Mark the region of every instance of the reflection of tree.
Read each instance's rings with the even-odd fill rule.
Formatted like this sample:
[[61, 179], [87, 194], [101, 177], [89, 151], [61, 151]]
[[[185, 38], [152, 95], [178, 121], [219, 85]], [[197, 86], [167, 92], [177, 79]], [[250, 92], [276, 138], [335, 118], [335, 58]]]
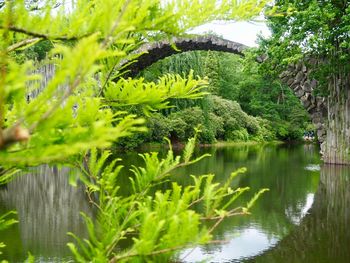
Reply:
[[[67, 236], [67, 232], [72, 232], [77, 233], [82, 236], [86, 236], [86, 229], [80, 216], [79, 211], [91, 214], [91, 210], [81, 187], [72, 187], [69, 183], [69, 174], [75, 171], [65, 168], [59, 170], [55, 167], [50, 167], [46, 165], [31, 169], [30, 173], [16, 178], [4, 188], [0, 190], [0, 204], [4, 205], [7, 210], [17, 210], [19, 223], [15, 228], [18, 236], [13, 236], [12, 232], [5, 232], [5, 238], [10, 240], [6, 242], [8, 251], [19, 253], [21, 249], [25, 253], [29, 251], [36, 256], [63, 256], [69, 253], [66, 246], [67, 241], [68, 242], [73, 240]], [[12, 258], [5, 255], [11, 261], [21, 261], [24, 259], [16, 258]], [[25, 255], [16, 255], [16, 257], [27, 257]], [[16, 244], [10, 241], [14, 239], [17, 240]]]
[[275, 248], [271, 249], [257, 257], [250, 260], [253, 262], [348, 262], [350, 255], [349, 244], [350, 246], [350, 232], [347, 227], [350, 221], [350, 168], [344, 166], [324, 165], [321, 170], [321, 177], [318, 189], [314, 199], [314, 203], [307, 216], [303, 219], [301, 224], [289, 235], [277, 244]]
[[[216, 174], [216, 180], [220, 182], [224, 182], [231, 172], [241, 167], [247, 167], [249, 172], [238, 177], [234, 182], [233, 188], [240, 186], [243, 187], [247, 186], [251, 187], [251, 191], [240, 198], [240, 202], [245, 204], [252, 196], [257, 191], [262, 188], [270, 188], [270, 191], [260, 198], [255, 206], [252, 210], [252, 215], [235, 217], [226, 220], [219, 226], [214, 234], [214, 239], [225, 239], [232, 238], [240, 232], [252, 227], [257, 229], [267, 235], [268, 238], [279, 239], [285, 237], [295, 225], [294, 216], [300, 217], [302, 208], [304, 208], [306, 204], [308, 194], [316, 192], [319, 177], [318, 173], [314, 173], [304, 169], [308, 164], [316, 164], [320, 161], [315, 144], [304, 148], [304, 145], [295, 146], [281, 145], [277, 146], [273, 145], [240, 145], [242, 146], [224, 147], [218, 147], [198, 148], [196, 154], [198, 156], [205, 153], [209, 153], [213, 156], [205, 159], [198, 163], [178, 170], [172, 178], [182, 185], [188, 185], [191, 181], [190, 174], [196, 175], [212, 173]], [[134, 163], [141, 158], [136, 158], [136, 154], [128, 154], [123, 156], [125, 166], [128, 167], [128, 163]], [[211, 245], [201, 248], [209, 254], [212, 251], [220, 250], [220, 245]], [[156, 187], [165, 190], [169, 185], [164, 184]]]
[[[293, 225], [289, 215], [285, 211], [291, 211], [292, 215], [300, 213], [300, 207], [304, 207], [307, 194], [315, 192], [318, 176], [313, 176], [303, 168], [308, 164], [317, 162], [318, 155], [312, 155], [313, 148], [305, 149], [301, 146], [294, 147], [263, 145], [243, 146], [235, 147], [214, 147], [197, 149], [195, 154], [211, 153], [213, 157], [205, 159], [197, 164], [178, 171], [173, 178], [184, 186], [190, 183], [190, 173], [195, 175], [213, 173], [217, 175], [217, 181], [224, 181], [231, 172], [240, 167], [248, 167], [248, 172], [235, 180], [233, 187], [249, 185], [252, 189], [250, 193], [242, 197], [243, 204], [259, 189], [267, 187], [272, 190], [264, 195], [257, 203], [251, 216], [239, 217], [228, 219], [218, 228], [214, 238], [219, 239], [231, 238], [242, 230], [254, 226], [265, 233], [271, 238], [286, 236]], [[55, 167], [42, 166], [31, 171], [32, 175], [19, 177], [5, 188], [0, 190], [0, 209], [16, 209], [19, 213], [20, 224], [14, 228], [12, 233], [6, 232], [6, 242], [11, 253], [30, 250], [34, 255], [65, 256], [65, 244], [69, 239], [65, 232], [72, 231], [84, 237], [84, 230], [78, 211], [90, 211], [83, 192], [80, 188], [72, 188], [68, 182], [68, 175], [73, 172], [65, 168], [58, 171]], [[136, 157], [136, 154], [129, 153], [121, 156], [126, 167], [120, 176], [125, 182], [122, 186], [122, 190], [126, 195], [128, 191], [125, 187], [129, 175], [126, 171], [130, 163], [142, 165], [141, 158]], [[26, 255], [7, 255], [10, 261], [22, 260]], [[203, 248], [206, 252], [220, 249], [219, 247], [211, 246]], [[169, 186], [164, 184], [156, 187], [165, 189]], [[4, 239], [3, 234], [0, 239]]]
[[[319, 162], [318, 155], [316, 151], [312, 148], [306, 153], [302, 145], [298, 146], [287, 146], [255, 145], [253, 146], [215, 148], [215, 152], [212, 157], [194, 166], [191, 166], [178, 172], [184, 174], [198, 174], [211, 172], [217, 174], [217, 181], [224, 181], [227, 176], [234, 170], [239, 167], [248, 167], [247, 173], [239, 177], [236, 182], [236, 186], [242, 187], [247, 186], [251, 187], [251, 191], [240, 198], [240, 202], [244, 204], [250, 199], [255, 192], [262, 188], [270, 188], [270, 192], [267, 193], [260, 199], [252, 210], [252, 215], [245, 217], [238, 217], [226, 220], [226, 222], [219, 227], [215, 237], [219, 239], [225, 237], [225, 233], [230, 233], [234, 229], [242, 229], [247, 228], [252, 224], [258, 226], [269, 236], [273, 236], [284, 237], [294, 225], [294, 216], [301, 214], [301, 210], [306, 204], [307, 193], [315, 193], [318, 181], [318, 174], [307, 171], [304, 169], [307, 164]], [[183, 184], [187, 183], [187, 177], [181, 177], [178, 179]], [[203, 150], [210, 153], [214, 148]]]

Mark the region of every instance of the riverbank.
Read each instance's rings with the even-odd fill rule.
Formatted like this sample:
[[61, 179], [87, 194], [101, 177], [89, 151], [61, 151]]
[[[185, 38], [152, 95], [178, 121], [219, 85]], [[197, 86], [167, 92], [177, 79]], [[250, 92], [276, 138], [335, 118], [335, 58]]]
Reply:
[[[290, 141], [286, 142], [287, 141], [280, 141], [277, 140], [273, 141], [267, 141], [263, 142], [253, 141], [218, 141], [214, 143], [210, 144], [204, 144], [200, 143], [196, 145], [200, 148], [216, 147], [215, 148], [229, 147], [242, 146], [265, 145], [278, 145], [287, 143], [291, 143]], [[145, 152], [150, 151], [157, 151], [161, 149], [169, 149], [169, 146], [167, 142], [162, 143], [156, 142], [152, 142], [148, 143], [144, 143], [141, 145], [135, 148], [128, 148], [116, 147], [112, 150], [124, 152], [135, 151]], [[180, 149], [184, 148], [185, 144], [184, 142], [176, 142], [171, 145], [173, 149]], [[302, 143], [302, 141], [299, 142]]]
[[238, 146], [243, 146], [248, 145], [246, 146], [257, 145], [277, 145], [282, 144], [287, 142], [277, 141], [268, 141], [264, 142], [252, 141], [219, 141], [215, 143], [211, 144], [199, 144], [200, 147], [221, 147]]

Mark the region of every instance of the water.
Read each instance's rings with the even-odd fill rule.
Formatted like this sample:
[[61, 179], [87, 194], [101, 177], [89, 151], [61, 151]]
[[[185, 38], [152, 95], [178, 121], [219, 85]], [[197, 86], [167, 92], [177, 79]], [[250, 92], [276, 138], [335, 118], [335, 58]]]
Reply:
[[[179, 258], [184, 262], [196, 262], [206, 259], [210, 262], [346, 262], [350, 255], [350, 230], [346, 230], [350, 217], [350, 171], [348, 167], [320, 165], [318, 149], [315, 145], [273, 146], [265, 146], [213, 147], [198, 149], [196, 154], [209, 153], [213, 156], [179, 171], [173, 178], [183, 184], [189, 184], [189, 174], [200, 175], [198, 174], [216, 173], [218, 181], [224, 181], [233, 170], [243, 166], [248, 168], [247, 173], [234, 180], [234, 186], [250, 186], [252, 190], [241, 198], [242, 203], [248, 201], [258, 189], [269, 187], [270, 191], [263, 195], [252, 210], [252, 215], [232, 218], [223, 222], [214, 234], [214, 239], [228, 241], [224, 244], [219, 244], [203, 246], [181, 252]], [[24, 175], [17, 178], [5, 187], [0, 188], [0, 213], [13, 209], [18, 211], [19, 223], [10, 229], [0, 233], [0, 241], [5, 242], [7, 246], [0, 257], [5, 257], [11, 262], [23, 262], [29, 250], [39, 262], [60, 262], [72, 259], [65, 244], [73, 240], [65, 234], [70, 231], [86, 237], [85, 228], [78, 211], [92, 214], [82, 187], [71, 187], [68, 182], [68, 175], [77, 171], [65, 168], [42, 166], [42, 167], [29, 171], [30, 175]], [[124, 154], [125, 163], [142, 163], [135, 153]]]
[[73, 241], [66, 233], [73, 232], [83, 236], [87, 236], [85, 227], [78, 211], [82, 211], [92, 216], [92, 212], [86, 198], [82, 186], [74, 187], [70, 186], [68, 181], [69, 175], [75, 172], [73, 169], [41, 166], [19, 176], [12, 182], [5, 186], [0, 186], [0, 215], [9, 210], [16, 210], [18, 213], [18, 219], [19, 223], [7, 230], [0, 232], [0, 242], [4, 242], [7, 246], [3, 249], [4, 255], [0, 255], [11, 262], [23, 262], [26, 257], [28, 251], [36, 257], [37, 262], [58, 262], [70, 259], [71, 255], [67, 248], [66, 243]]
[[187, 262], [197, 262], [201, 259], [206, 258], [211, 262], [219, 262], [240, 261], [262, 253], [275, 245], [286, 236], [302, 221], [313, 202], [319, 179], [319, 173], [308, 169], [309, 165], [317, 166], [319, 162], [317, 150], [313, 145], [287, 146], [281, 146], [247, 146], [236, 148], [215, 148], [204, 150], [212, 154], [213, 158], [207, 160], [206, 165], [199, 164], [195, 167], [188, 168], [188, 173], [198, 174], [211, 172], [217, 174], [222, 181], [234, 170], [240, 167], [247, 167], [247, 173], [239, 177], [235, 183], [237, 187], [251, 186], [250, 192], [242, 197], [240, 202], [244, 205], [260, 188], [267, 188], [271, 190], [263, 195], [252, 210], [252, 215], [228, 219], [219, 227], [213, 239], [229, 241], [226, 245], [197, 247], [190, 255], [182, 259]]

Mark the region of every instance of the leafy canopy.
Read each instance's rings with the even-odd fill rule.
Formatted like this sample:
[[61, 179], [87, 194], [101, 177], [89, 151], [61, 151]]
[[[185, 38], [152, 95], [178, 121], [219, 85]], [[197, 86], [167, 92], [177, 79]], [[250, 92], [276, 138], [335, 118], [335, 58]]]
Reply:
[[[229, 204], [224, 202], [224, 197], [236, 193], [228, 188], [212, 183], [213, 175], [194, 179], [194, 185], [183, 190], [175, 183], [169, 191], [152, 193], [148, 191], [155, 181], [163, 181], [170, 171], [180, 165], [179, 158], [173, 157], [171, 151], [165, 160], [158, 160], [154, 154], [144, 155], [145, 168], [134, 168], [135, 178], [133, 182], [135, 193], [128, 198], [119, 197], [116, 179], [120, 170], [114, 161], [110, 165], [104, 164], [108, 153], [92, 149], [109, 147], [112, 142], [136, 132], [144, 131], [144, 120], [127, 112], [130, 105], [142, 105], [145, 111], [158, 110], [168, 106], [166, 100], [174, 98], [197, 98], [203, 95], [202, 88], [207, 84], [203, 79], [190, 76], [186, 79], [177, 75], [167, 75], [152, 83], [147, 83], [143, 80], [121, 79], [116, 83], [111, 80], [120, 77], [123, 70], [120, 65], [138, 57], [135, 51], [143, 42], [180, 35], [195, 26], [217, 19], [245, 19], [259, 12], [266, 1], [240, 0], [175, 0], [82, 0], [58, 3], [52, 0], [32, 1], [0, 1], [0, 182], [9, 181], [18, 168], [44, 163], [59, 162], [80, 165], [90, 157], [87, 167], [91, 168], [88, 175], [92, 180], [83, 180], [89, 193], [98, 192], [99, 204], [90, 199], [99, 209], [99, 219], [95, 227], [91, 219], [86, 218], [90, 239], [78, 241], [80, 250], [73, 245], [69, 245], [77, 261], [112, 262], [132, 257], [137, 258], [169, 252], [186, 245], [202, 243], [209, 240], [211, 231], [201, 225], [201, 214], [190, 209], [193, 202], [205, 201], [205, 215], [220, 221], [231, 214]], [[53, 47], [48, 54], [46, 60], [40, 64], [30, 59], [23, 59], [23, 50], [44, 41], [49, 41]], [[131, 232], [135, 236], [129, 251], [116, 253], [120, 241]], [[54, 74], [50, 77], [39, 74], [42, 64], [54, 65]], [[190, 141], [182, 163], [189, 164], [194, 141]], [[14, 223], [1, 217], [0, 226]], [[199, 196], [199, 189], [204, 183], [206, 190]], [[30, 96], [37, 89], [42, 91], [36, 96]], [[250, 204], [241, 212], [246, 214]], [[179, 240], [172, 238], [174, 234], [178, 234]], [[120, 109], [115, 112], [110, 106]]]
[[[65, 4], [57, 5], [56, 1], [40, 1], [40, 7], [33, 10], [21, 1], [13, 1], [5, 2], [0, 10], [0, 69], [2, 73], [0, 77], [0, 154], [1, 166], [8, 167], [15, 165], [35, 165], [40, 163], [61, 160], [93, 147], [108, 147], [113, 141], [137, 131], [141, 131], [142, 120], [123, 111], [113, 112], [109, 106], [124, 106], [142, 104], [146, 110], [158, 110], [167, 106], [166, 100], [173, 98], [195, 98], [201, 96], [201, 88], [206, 84], [204, 80], [191, 77], [185, 79], [178, 76], [164, 76], [154, 83], [146, 83], [141, 80], [121, 80], [115, 83], [111, 80], [119, 76], [121, 62], [138, 56], [133, 51], [142, 43], [159, 36], [168, 37], [182, 34], [187, 30], [197, 25], [216, 19], [243, 19], [258, 13], [265, 1], [238, 1], [226, 0], [222, 1], [202, 0], [191, 1], [129, 0], [120, 1], [106, 0], [86, 0], [72, 1], [72, 6]], [[46, 63], [55, 65], [55, 75], [47, 81], [39, 95], [26, 102], [27, 86], [43, 76], [31, 73], [40, 66], [29, 59], [22, 64], [16, 62], [16, 57], [23, 50], [38, 42], [50, 40], [54, 47], [48, 55]], [[33, 84], [32, 89], [38, 88]]]
[[[318, 65], [313, 68], [315, 77], [320, 83], [322, 87], [326, 85], [328, 76], [336, 73], [349, 71], [348, 64], [349, 57], [348, 52], [350, 43], [349, 34], [350, 8], [349, 1], [330, 0], [322, 1], [313, 0], [307, 1], [294, 0], [290, 1], [276, 0], [270, 7], [266, 14], [268, 21], [268, 25], [272, 32], [271, 38], [261, 39], [261, 49], [268, 55], [269, 61], [263, 69], [274, 75], [278, 74], [285, 69], [288, 64], [296, 62], [305, 57], [310, 58], [314, 58], [324, 62], [322, 66]], [[312, 67], [312, 65], [307, 66]]]

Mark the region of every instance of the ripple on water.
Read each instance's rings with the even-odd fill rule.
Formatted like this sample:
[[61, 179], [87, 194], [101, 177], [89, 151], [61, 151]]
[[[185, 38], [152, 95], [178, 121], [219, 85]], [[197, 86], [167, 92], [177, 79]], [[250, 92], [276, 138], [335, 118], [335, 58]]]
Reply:
[[315, 171], [320, 171], [320, 165], [318, 164], [308, 164], [304, 169], [308, 171], [317, 172]]

